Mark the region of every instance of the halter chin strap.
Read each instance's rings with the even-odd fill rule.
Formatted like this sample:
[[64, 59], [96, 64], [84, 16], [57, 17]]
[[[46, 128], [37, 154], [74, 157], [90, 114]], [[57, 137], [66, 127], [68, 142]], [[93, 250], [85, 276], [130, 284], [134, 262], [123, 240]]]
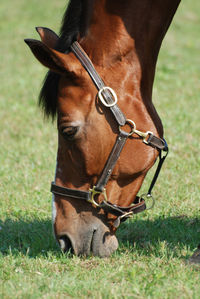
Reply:
[[[149, 199], [150, 197], [154, 201], [151, 192], [156, 182], [162, 166], [168, 153], [168, 147], [166, 141], [156, 136], [151, 131], [143, 132], [136, 129], [136, 124], [131, 120], [126, 119], [123, 113], [117, 104], [117, 97], [115, 93], [111, 88], [106, 86], [101, 78], [96, 71], [91, 61], [78, 42], [74, 42], [71, 46], [71, 49], [88, 73], [98, 90], [98, 97], [102, 104], [110, 110], [119, 126], [119, 133], [116, 140], [109, 157], [105, 165], [101, 175], [95, 186], [87, 191], [83, 191], [59, 186], [54, 183], [51, 184], [51, 192], [61, 196], [84, 200], [103, 210], [108, 213], [115, 215], [117, 218], [114, 222], [114, 226], [118, 227], [121, 221], [123, 221], [135, 214], [143, 211], [146, 209], [145, 198]], [[108, 201], [105, 187], [110, 177], [122, 150], [128, 138], [134, 134], [136, 134], [142, 139], [143, 143], [156, 149], [159, 151], [159, 162], [155, 173], [147, 193], [140, 197], [136, 196], [133, 204], [127, 207], [120, 207]], [[102, 194], [104, 198], [102, 202], [98, 204], [95, 200], [95, 196]], [[130, 128], [130, 133], [125, 132], [122, 128], [126, 123]]]

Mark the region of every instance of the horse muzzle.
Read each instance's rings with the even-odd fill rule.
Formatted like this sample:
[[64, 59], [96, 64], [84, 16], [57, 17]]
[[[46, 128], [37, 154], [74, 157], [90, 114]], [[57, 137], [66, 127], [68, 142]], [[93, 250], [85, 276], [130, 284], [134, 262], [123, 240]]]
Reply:
[[118, 247], [118, 242], [116, 236], [110, 232], [107, 226], [103, 224], [100, 224], [96, 227], [89, 227], [85, 230], [84, 228], [78, 230], [76, 234], [73, 234], [69, 232], [62, 232], [57, 238], [57, 239], [62, 251], [66, 253], [69, 252], [78, 256], [87, 256], [92, 255], [102, 257], [107, 257], [111, 255]]

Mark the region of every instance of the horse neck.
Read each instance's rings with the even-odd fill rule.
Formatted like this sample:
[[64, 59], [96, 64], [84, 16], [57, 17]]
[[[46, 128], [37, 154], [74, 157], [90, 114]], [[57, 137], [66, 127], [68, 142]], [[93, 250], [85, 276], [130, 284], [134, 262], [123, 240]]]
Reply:
[[87, 29], [86, 33], [81, 40], [81, 43], [90, 57], [94, 64], [100, 66], [104, 67], [108, 67], [118, 60], [122, 59], [126, 55], [131, 52], [135, 53], [134, 39], [129, 35], [125, 27], [121, 14], [120, 9], [118, 14], [115, 10], [116, 5], [115, 1], [99, 0], [94, 0], [93, 3], [93, 9], [91, 12], [90, 23]]
[[152, 86], [157, 58], [162, 41], [169, 26], [176, 10], [181, 0], [158, 0], [154, 1], [150, 0], [144, 0], [140, 1], [136, 0], [82, 0], [82, 15], [80, 24], [83, 30], [80, 30], [80, 36], [87, 52], [95, 64], [102, 64], [104, 67], [112, 61], [113, 57], [120, 59], [120, 57], [131, 51], [137, 55], [143, 73], [150, 81]]
[[101, 66], [105, 69], [129, 55], [133, 68], [133, 76], [135, 73], [140, 74], [135, 83], [141, 92], [141, 98], [146, 107], [148, 112], [155, 123], [160, 136], [162, 135], [162, 125], [159, 117], [152, 103], [152, 90], [158, 53], [163, 39], [179, 4], [180, 0], [158, 0], [154, 1], [146, 0], [141, 1], [129, 0], [82, 0], [85, 4], [85, 8], [87, 12], [85, 15], [89, 21], [87, 29], [82, 36], [81, 43], [93, 62], [97, 66]]
[[[135, 1], [129, 0], [124, 1], [120, 0], [113, 1], [109, 0], [95, 0], [93, 3], [93, 9], [91, 10], [90, 23], [84, 36], [79, 41], [96, 67], [101, 67], [102, 73], [106, 79], [107, 70], [125, 59], [131, 67], [129, 69], [129, 79], [135, 93], [136, 90], [138, 100], [144, 103], [148, 112], [156, 126], [160, 136], [162, 136], [162, 125], [159, 117], [152, 103], [152, 89], [155, 67], [155, 63], [152, 63], [151, 68], [148, 69], [148, 78], [143, 79], [144, 76], [147, 56], [142, 51], [143, 44], [135, 43], [144, 38], [141, 32], [140, 24], [138, 27], [138, 19], [142, 17], [142, 8], [137, 8], [137, 19], [134, 15], [135, 6], [141, 6], [135, 4]], [[145, 50], [147, 54], [149, 45], [147, 42], [143, 41], [145, 44]], [[115, 75], [113, 72], [112, 76], [112, 80], [115, 80]], [[120, 73], [120, 65], [118, 70]], [[149, 48], [149, 55], [151, 55]]]

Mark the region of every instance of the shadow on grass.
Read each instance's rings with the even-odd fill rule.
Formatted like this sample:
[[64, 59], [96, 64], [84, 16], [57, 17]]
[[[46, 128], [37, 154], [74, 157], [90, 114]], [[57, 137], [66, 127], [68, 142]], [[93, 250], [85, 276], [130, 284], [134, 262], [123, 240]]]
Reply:
[[33, 258], [40, 256], [47, 256], [51, 252], [52, 254], [56, 254], [60, 253], [60, 251], [53, 236], [52, 229], [52, 225], [51, 220], [34, 220], [30, 221], [21, 219], [19, 220], [7, 219], [5, 222], [0, 221], [0, 228], [1, 226], [0, 235], [0, 252], [5, 255], [10, 253], [18, 255], [19, 254], [25, 254]]
[[[120, 252], [124, 250], [133, 250], [146, 255], [153, 254], [159, 254], [162, 241], [164, 241], [167, 246], [169, 252], [177, 252], [184, 248], [194, 250], [200, 241], [200, 219], [194, 218], [190, 218], [186, 216], [181, 216], [177, 217], [159, 217], [154, 220], [148, 220], [136, 219], [133, 221], [126, 222], [121, 225], [117, 233], [117, 236], [120, 244], [119, 248]], [[60, 255], [60, 251], [53, 236], [52, 229], [52, 224], [50, 220], [18, 220], [8, 219], [4, 222], [0, 221], [0, 252], [5, 255], [12, 253], [17, 255], [21, 254], [25, 254], [32, 258], [40, 256], [46, 256], [50, 253], [54, 255]]]
[[194, 250], [200, 242], [200, 218], [190, 218], [184, 215], [181, 216], [169, 217], [158, 217], [153, 220], [148, 220], [136, 219], [122, 224], [119, 231], [117, 232], [117, 236], [121, 246], [124, 248], [137, 250], [137, 252], [142, 254], [149, 255], [153, 254], [158, 256], [162, 252], [168, 255], [172, 256], [179, 256], [182, 249]]

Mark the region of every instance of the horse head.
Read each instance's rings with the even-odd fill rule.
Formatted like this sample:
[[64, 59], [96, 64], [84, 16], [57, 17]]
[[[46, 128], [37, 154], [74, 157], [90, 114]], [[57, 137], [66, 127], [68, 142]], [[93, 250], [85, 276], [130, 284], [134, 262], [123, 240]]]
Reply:
[[[58, 73], [60, 77], [58, 88], [57, 105], [58, 149], [55, 181], [57, 185], [80, 190], [88, 190], [95, 185], [103, 169], [115, 142], [118, 127], [111, 114], [97, 101], [97, 91], [87, 72], [72, 52], [65, 54], [54, 49], [58, 41], [57, 35], [47, 28], [38, 28], [42, 41], [28, 39], [26, 42], [37, 59], [52, 72]], [[53, 216], [55, 237], [64, 251], [71, 249], [77, 254], [91, 254], [102, 256], [108, 256], [119, 246], [115, 234], [116, 228], [112, 225], [116, 217], [80, 199], [75, 199], [56, 194], [53, 199]], [[153, 163], [156, 157], [154, 148], [148, 149], [136, 139], [128, 142], [111, 176], [106, 188], [107, 195], [112, 203], [122, 206], [129, 204], [133, 201], [144, 178], [146, 171]], [[138, 110], [135, 117], [137, 123], [145, 123], [144, 106], [136, 101], [134, 105], [134, 111]], [[130, 95], [127, 93], [121, 100], [121, 106], [126, 108], [127, 114], [131, 116], [129, 99]], [[98, 201], [102, 201], [102, 195], [99, 195]], [[120, 73], [126, 77], [125, 70]], [[151, 130], [155, 130], [150, 123]]]
[[[94, 2], [96, 6], [80, 17], [87, 17], [90, 21], [81, 24], [90, 24], [90, 29], [86, 28], [76, 37], [72, 37], [67, 49], [60, 46], [66, 38], [67, 34], [64, 30], [60, 38], [52, 30], [40, 27], [36, 28], [42, 41], [27, 39], [26, 42], [37, 59], [50, 70], [43, 88], [43, 95], [45, 89], [46, 97], [42, 103], [47, 114], [57, 117], [58, 141], [57, 161], [54, 184], [52, 185], [53, 197], [53, 225], [56, 239], [62, 250], [66, 251], [70, 250], [77, 255], [87, 255], [91, 253], [98, 256], [108, 256], [117, 249], [118, 243], [115, 233], [117, 228], [116, 221], [121, 217], [127, 218], [138, 210], [134, 208], [142, 203], [142, 199], [138, 199], [137, 194], [148, 171], [154, 163], [161, 149], [167, 148], [162, 139], [163, 130], [161, 122], [151, 100], [151, 94], [157, 56], [161, 42], [179, 2], [178, 0], [173, 4], [168, 0], [173, 8], [168, 15], [165, 9], [159, 6], [160, 10], [155, 10], [155, 14], [162, 14], [166, 17], [156, 19], [158, 24], [152, 23], [147, 14], [152, 13], [152, 9], [147, 0], [141, 2], [128, 1], [126, 6], [134, 10], [138, 17], [130, 19], [126, 14], [129, 10], [121, 9], [122, 1], [110, 2], [106, 7], [101, 0]], [[116, 99], [113, 105], [106, 105], [100, 94], [104, 89], [98, 91], [94, 83], [95, 71], [100, 75], [95, 81], [106, 82], [108, 95]], [[78, 40], [91, 59], [95, 67], [85, 67], [82, 61], [86, 56], [81, 49], [79, 60], [75, 50], [71, 51], [72, 39]], [[141, 28], [147, 28], [145, 23], [149, 21], [149, 29], [144, 31], [145, 35], [141, 38]], [[102, 33], [102, 19], [108, 28]], [[73, 0], [71, 5], [66, 16], [70, 17], [70, 11], [73, 7]], [[139, 15], [143, 16], [139, 25], [137, 20]], [[144, 16], [143, 2], [147, 5]], [[115, 105], [117, 100], [114, 91], [118, 97], [118, 106]]]

